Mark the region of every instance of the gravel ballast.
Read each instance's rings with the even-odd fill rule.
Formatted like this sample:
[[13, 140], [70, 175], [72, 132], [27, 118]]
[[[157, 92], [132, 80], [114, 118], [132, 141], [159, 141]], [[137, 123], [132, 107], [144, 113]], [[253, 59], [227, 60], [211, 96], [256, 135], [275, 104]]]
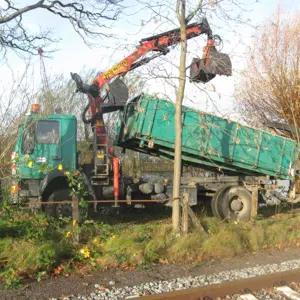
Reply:
[[[100, 300], [113, 299], [117, 300], [126, 299], [133, 299], [140, 296], [168, 292], [178, 290], [215, 284], [227, 281], [231, 281], [243, 279], [270, 274], [276, 272], [280, 272], [297, 269], [300, 269], [300, 259], [294, 259], [296, 260], [291, 260], [277, 264], [259, 265], [252, 267], [220, 272], [216, 274], [203, 275], [192, 277], [193, 276], [178, 278], [168, 281], [161, 281], [149, 282], [133, 286], [126, 286], [121, 288], [109, 287], [103, 288], [100, 281], [99, 284], [95, 284], [95, 291], [86, 296], [77, 295], [79, 296], [70, 296], [63, 299], [68, 300]], [[58, 298], [51, 298], [52, 300], [56, 300]]]

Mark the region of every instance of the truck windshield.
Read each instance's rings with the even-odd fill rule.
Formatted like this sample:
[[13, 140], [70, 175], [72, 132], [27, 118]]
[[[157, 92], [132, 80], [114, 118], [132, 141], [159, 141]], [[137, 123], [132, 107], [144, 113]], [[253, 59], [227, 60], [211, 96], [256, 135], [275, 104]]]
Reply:
[[46, 120], [48, 121], [39, 121], [37, 127], [36, 139], [38, 144], [58, 144], [59, 140], [59, 122], [57, 121], [50, 121]]

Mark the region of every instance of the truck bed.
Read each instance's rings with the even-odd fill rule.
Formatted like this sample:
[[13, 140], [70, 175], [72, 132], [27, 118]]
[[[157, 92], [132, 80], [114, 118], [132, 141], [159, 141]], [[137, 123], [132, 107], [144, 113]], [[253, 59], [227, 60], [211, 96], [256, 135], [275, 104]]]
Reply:
[[[229, 175], [235, 175], [239, 174], [259, 176], [263, 175], [283, 179], [293, 179], [293, 170], [299, 154], [299, 144], [292, 140], [261, 130], [242, 125], [238, 123], [193, 109], [183, 106], [182, 111], [183, 130], [182, 135], [182, 158], [183, 164]], [[134, 99], [125, 106], [124, 111], [120, 112], [119, 121], [116, 128], [117, 134], [116, 145], [120, 147], [130, 149], [171, 160], [174, 158], [175, 128], [174, 124], [175, 108], [172, 102], [155, 98], [149, 95], [143, 95]]]

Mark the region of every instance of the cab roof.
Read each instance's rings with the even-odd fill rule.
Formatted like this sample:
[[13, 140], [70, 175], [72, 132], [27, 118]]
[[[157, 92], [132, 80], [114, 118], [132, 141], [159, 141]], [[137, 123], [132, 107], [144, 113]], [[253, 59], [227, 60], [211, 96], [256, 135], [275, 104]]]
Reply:
[[66, 114], [51, 114], [47, 115], [37, 114], [31, 114], [26, 116], [26, 119], [31, 119], [48, 120], [60, 120], [64, 119], [73, 120], [71, 119], [76, 120], [76, 117], [74, 115]]

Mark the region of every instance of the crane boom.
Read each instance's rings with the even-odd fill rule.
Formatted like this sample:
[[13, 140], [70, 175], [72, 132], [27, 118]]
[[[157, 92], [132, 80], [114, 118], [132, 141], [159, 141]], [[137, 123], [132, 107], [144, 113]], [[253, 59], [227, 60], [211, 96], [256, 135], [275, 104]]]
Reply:
[[[163, 54], [167, 54], [169, 51], [168, 47], [180, 43], [180, 29], [178, 28], [173, 30], [157, 35], [142, 39], [138, 47], [135, 51], [120, 62], [107, 71], [99, 75], [92, 83], [96, 85], [100, 88], [110, 80], [116, 76], [120, 74], [126, 73], [131, 70], [134, 65], [140, 58], [144, 56], [149, 52], [154, 51], [158, 51]], [[204, 22], [191, 24], [186, 27], [187, 39], [194, 38], [202, 34], [207, 34], [209, 39], [212, 39], [212, 33], [208, 24], [205, 20]]]

